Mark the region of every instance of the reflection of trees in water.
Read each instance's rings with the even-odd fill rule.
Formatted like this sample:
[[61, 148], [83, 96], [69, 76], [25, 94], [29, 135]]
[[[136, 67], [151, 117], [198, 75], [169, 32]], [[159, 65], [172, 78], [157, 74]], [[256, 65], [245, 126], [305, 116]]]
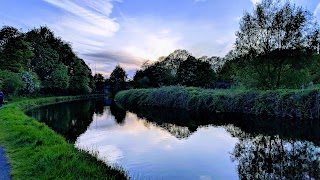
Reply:
[[164, 129], [179, 139], [183, 138], [187, 138], [193, 134], [199, 127], [206, 126], [222, 126], [233, 136], [238, 138], [239, 142], [235, 146], [231, 156], [232, 160], [238, 162], [238, 171], [240, 179], [320, 179], [320, 148], [318, 147], [320, 138], [320, 124], [318, 120], [313, 120], [309, 121], [289, 119], [278, 119], [271, 117], [245, 116], [230, 114], [214, 114], [194, 112], [163, 109], [154, 109], [138, 109], [132, 111], [141, 118], [146, 119], [146, 126], [151, 125], [155, 125]]
[[190, 130], [189, 131], [188, 127], [183, 127], [172, 124], [166, 123], [163, 124], [159, 126], [164, 129], [165, 129], [170, 133], [179, 139], [187, 138], [188, 137], [192, 134]]
[[306, 141], [288, 140], [281, 139], [278, 135], [272, 135], [268, 136], [264, 135], [254, 135], [246, 133], [231, 125], [225, 127], [232, 135], [239, 138], [239, 142], [237, 143], [231, 156], [232, 160], [238, 162], [238, 171], [240, 179], [319, 179], [320, 177], [320, 148], [314, 145], [314, 143]]
[[149, 121], [144, 119], [143, 122], [145, 126], [145, 127], [149, 128], [153, 126], [155, 126], [164, 130], [168, 132], [172, 135], [179, 139], [181, 139], [188, 138], [192, 133], [189, 129], [188, 127], [179, 126], [174, 124], [166, 123], [158, 123]]
[[146, 109], [136, 109], [132, 111], [140, 118], [146, 120], [146, 124], [145, 122], [146, 127], [150, 126], [147, 124], [155, 125], [167, 131], [171, 134], [179, 139], [186, 138], [188, 138], [191, 134], [197, 130], [198, 126], [204, 123], [205, 122], [201, 122], [201, 120], [205, 120], [208, 118], [200, 118], [199, 114], [191, 113], [187, 111], [183, 110], [165, 109], [154, 108], [150, 108]]
[[[221, 113], [197, 112], [182, 110], [173, 109], [153, 108], [148, 108], [144, 107], [142, 108], [133, 108], [128, 110], [134, 113], [140, 118], [145, 119], [150, 122], [156, 123], [156, 125], [161, 127], [165, 123], [188, 128], [191, 134], [186, 134], [185, 139], [186, 138], [196, 131], [199, 127], [204, 126], [225, 126], [231, 124], [235, 126], [240, 127], [243, 132], [253, 134], [278, 135], [282, 138], [289, 139], [293, 139], [306, 140], [314, 142], [318, 145], [320, 141], [320, 120], [313, 120], [283, 119], [271, 117], [251, 116], [245, 116], [240, 114], [228, 113]], [[172, 129], [167, 131], [172, 132]], [[172, 134], [175, 135], [176, 131]]]
[[104, 114], [105, 108], [106, 107], [104, 99], [97, 99], [93, 102], [95, 103], [92, 103], [94, 111], [94, 113], [98, 115], [98, 116], [102, 116]]
[[116, 122], [120, 125], [124, 124], [126, 116], [126, 112], [127, 114], [126, 110], [125, 110], [121, 108], [115, 104], [113, 104], [115, 103], [111, 104], [110, 109], [111, 114], [115, 117]]
[[32, 110], [26, 114], [28, 114], [40, 121], [45, 123], [54, 130], [65, 137], [70, 142], [74, 143], [79, 135], [86, 131], [87, 127], [89, 126], [92, 121], [94, 112], [95, 113], [99, 114], [103, 113], [105, 105], [104, 105], [103, 101], [97, 100], [93, 100], [89, 101], [78, 101], [58, 104], [42, 107], [38, 109]]

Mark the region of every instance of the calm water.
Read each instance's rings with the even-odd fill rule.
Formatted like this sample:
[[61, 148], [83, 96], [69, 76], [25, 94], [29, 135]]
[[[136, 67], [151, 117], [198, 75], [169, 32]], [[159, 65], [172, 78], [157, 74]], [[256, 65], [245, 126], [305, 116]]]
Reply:
[[319, 121], [309, 121], [255, 117], [248, 117], [232, 114], [216, 115], [203, 112], [199, 113], [159, 109], [130, 110], [131, 112], [121, 109], [114, 105], [108, 106], [111, 102], [107, 99], [98, 99], [100, 100], [82, 101], [52, 105], [30, 111], [26, 113], [45, 123], [53, 129], [64, 136], [78, 148], [99, 152], [99, 157], [109, 163], [121, 165], [134, 179], [200, 179], [204, 180], [217, 179], [320, 179], [320, 150], [319, 146], [320, 138], [320, 126]]

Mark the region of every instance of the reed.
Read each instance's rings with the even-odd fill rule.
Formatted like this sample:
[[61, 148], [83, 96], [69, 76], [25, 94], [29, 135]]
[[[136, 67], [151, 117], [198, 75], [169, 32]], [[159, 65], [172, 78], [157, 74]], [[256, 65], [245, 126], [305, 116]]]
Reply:
[[204, 89], [191, 87], [175, 86], [167, 86], [165, 87], [150, 89], [133, 89], [119, 92], [115, 97], [115, 101], [123, 107], [141, 107], [145, 106], [154, 107], [161, 107], [177, 109], [183, 109], [196, 111], [203, 110], [214, 112], [222, 112], [239, 113], [261, 115], [266, 115], [280, 117], [315, 119], [320, 119], [320, 89], [317, 85], [308, 89], [282, 89], [265, 91], [251, 90], [244, 90], [232, 89], [226, 90]]

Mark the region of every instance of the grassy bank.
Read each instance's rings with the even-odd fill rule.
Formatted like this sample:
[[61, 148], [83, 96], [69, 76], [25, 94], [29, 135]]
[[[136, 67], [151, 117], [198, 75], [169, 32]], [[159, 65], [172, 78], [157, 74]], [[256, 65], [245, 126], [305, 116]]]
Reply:
[[305, 118], [310, 119], [320, 119], [320, 89], [317, 87], [301, 90], [283, 90], [264, 91], [242, 90], [221, 90], [203, 89], [190, 87], [170, 86], [153, 89], [133, 89], [119, 92], [115, 98], [116, 102], [125, 107], [145, 106], [156, 107], [174, 108], [192, 110], [205, 110], [215, 112], [231, 112], [260, 115], [268, 115], [280, 117]]
[[19, 102], [10, 103], [4, 107], [0, 109], [0, 144], [4, 147], [12, 169], [11, 176], [12, 174], [13, 179], [128, 179], [123, 171], [116, 168], [112, 168], [86, 152], [77, 149], [71, 144], [67, 143], [63, 137], [57, 134], [44, 124], [37, 121], [36, 120], [25, 115], [24, 111], [30, 108], [38, 106], [51, 104], [82, 99], [90, 98], [93, 96], [75, 96], [71, 97], [59, 97], [36, 99], [29, 99]]

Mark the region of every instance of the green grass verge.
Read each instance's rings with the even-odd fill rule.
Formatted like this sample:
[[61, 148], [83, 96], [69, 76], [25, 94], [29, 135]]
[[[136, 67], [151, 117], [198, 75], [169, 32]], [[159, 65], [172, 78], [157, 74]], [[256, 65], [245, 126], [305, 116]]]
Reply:
[[115, 101], [122, 106], [131, 108], [136, 106], [141, 107], [145, 106], [184, 109], [197, 111], [204, 110], [215, 112], [231, 112], [260, 115], [268, 115], [280, 117], [305, 118], [310, 119], [320, 119], [320, 88], [315, 86], [313, 88], [301, 90], [283, 89], [268, 91], [244, 90], [235, 90], [237, 89], [224, 90], [204, 89], [191, 87], [169, 86], [165, 87], [150, 89], [133, 89], [119, 92], [115, 97]]
[[39, 122], [36, 120], [25, 115], [24, 111], [30, 108], [38, 106], [51, 104], [82, 99], [90, 98], [93, 96], [57, 97], [34, 99], [29, 99], [19, 102], [10, 103], [4, 107], [0, 109], [0, 143], [4, 148], [10, 164], [11, 166], [11, 174], [14, 179], [99, 179], [128, 179], [128, 178], [125, 172], [119, 168], [112, 168], [88, 153], [84, 151], [76, 149], [72, 144], [67, 143], [63, 137], [57, 134], [51, 129], [44, 124]]

